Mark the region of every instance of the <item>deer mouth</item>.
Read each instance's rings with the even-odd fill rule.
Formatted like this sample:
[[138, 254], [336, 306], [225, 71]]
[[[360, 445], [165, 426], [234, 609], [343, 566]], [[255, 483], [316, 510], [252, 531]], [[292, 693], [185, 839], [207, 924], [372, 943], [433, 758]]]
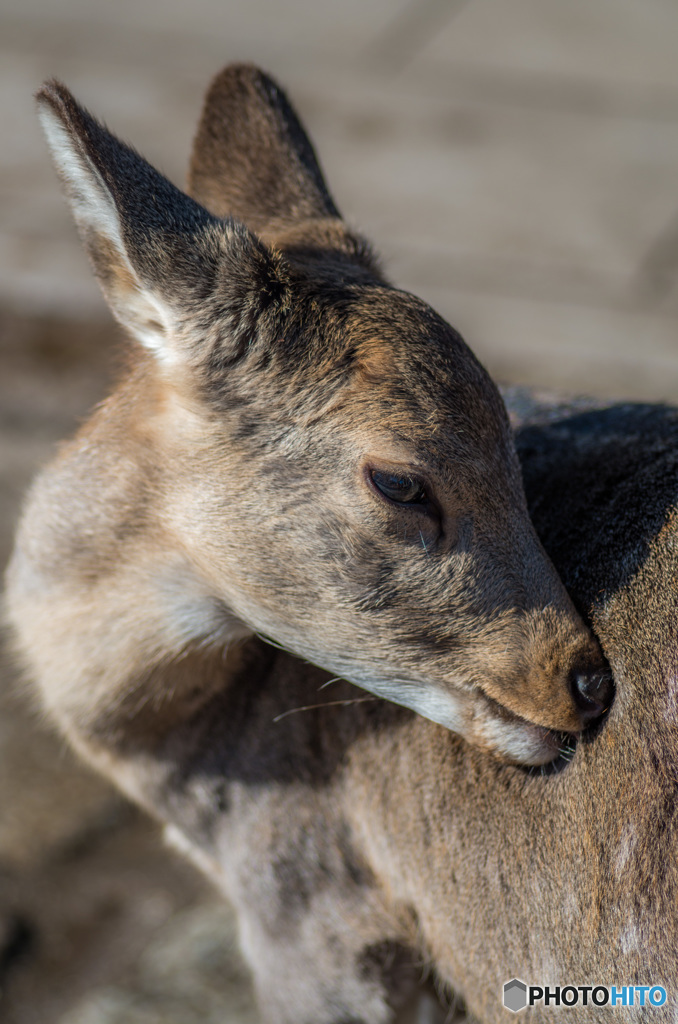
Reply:
[[562, 759], [569, 759], [572, 755], [578, 738], [576, 734], [561, 733], [536, 725], [509, 713], [508, 716], [489, 717], [478, 727], [475, 742], [512, 763], [529, 766], [543, 766]]
[[561, 732], [533, 723], [505, 707], [479, 689], [454, 689], [446, 690], [412, 681], [368, 683], [362, 680], [357, 684], [379, 696], [401, 705], [463, 737], [466, 741], [510, 763], [528, 766], [544, 766], [572, 756], [578, 737], [577, 733]]
[[528, 766], [550, 766], [552, 770], [559, 770], [572, 760], [578, 742], [583, 738], [587, 741], [593, 739], [603, 727], [614, 701], [614, 685], [612, 677], [608, 670], [596, 670], [601, 681], [599, 685], [594, 677], [594, 684], [604, 691], [604, 700], [588, 702], [588, 707], [582, 702], [577, 702], [582, 711], [579, 725], [572, 728], [550, 727], [523, 717], [480, 690], [471, 691], [475, 702], [474, 717], [467, 737], [478, 745], [493, 751], [509, 761]]

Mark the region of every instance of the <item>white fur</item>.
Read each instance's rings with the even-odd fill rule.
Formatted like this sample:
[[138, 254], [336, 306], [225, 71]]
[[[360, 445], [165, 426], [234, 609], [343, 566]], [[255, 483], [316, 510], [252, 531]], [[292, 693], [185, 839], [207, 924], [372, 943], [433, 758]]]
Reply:
[[494, 750], [520, 763], [537, 765], [547, 763], [553, 760], [558, 751], [555, 741], [546, 730], [528, 723], [506, 721], [494, 716], [491, 711], [484, 708], [470, 719], [466, 710], [469, 697], [464, 698], [450, 691], [435, 690], [430, 686], [414, 683], [373, 682], [368, 679], [353, 680], [363, 688], [392, 702], [411, 709], [423, 717], [439, 724], [471, 741], [481, 740]]
[[74, 215], [79, 226], [91, 228], [104, 235], [113, 243], [123, 259], [127, 262], [120, 232], [120, 223], [113, 199], [98, 172], [86, 154], [82, 152], [60, 118], [49, 104], [42, 102], [39, 107], [39, 117], [58, 172], [65, 183], [74, 208]]
[[206, 585], [191, 569], [188, 565], [172, 563], [168, 559], [168, 564], [159, 570], [155, 578], [166, 619], [171, 622], [173, 635], [177, 636], [179, 645], [197, 640], [225, 644], [251, 637], [253, 630], [229, 612], [225, 606], [215, 598]]
[[115, 314], [145, 347], [154, 353], [161, 363], [168, 364], [175, 361], [175, 353], [167, 343], [171, 328], [171, 317], [169, 309], [160, 299], [142, 285], [128, 258], [122, 235], [119, 215], [114, 200], [96, 168], [50, 105], [43, 101], [39, 105], [39, 117], [58, 172], [66, 186], [76, 222], [84, 238], [92, 231], [105, 237], [114, 247], [120, 263], [135, 282], [135, 287], [125, 293], [122, 304], [107, 296]]
[[218, 862], [207, 854], [192, 842], [174, 825], [166, 825], [163, 831], [163, 837], [166, 845], [183, 856], [197, 867], [207, 877], [212, 879], [217, 878], [221, 875], [221, 868]]
[[621, 947], [624, 954], [645, 948], [645, 944], [640, 929], [636, 923], [630, 922], [621, 935]]
[[628, 862], [637, 844], [637, 836], [635, 828], [631, 823], [627, 823], [624, 828], [622, 834], [614, 864], [614, 869], [617, 879], [621, 878], [625, 871]]
[[553, 760], [558, 751], [555, 741], [547, 731], [529, 723], [505, 721], [499, 718], [489, 716], [476, 730], [476, 735], [483, 738], [491, 748], [520, 763], [536, 765], [545, 764]]
[[669, 722], [674, 722], [678, 720], [678, 677], [672, 672], [667, 679], [667, 689], [664, 716]]
[[465, 730], [465, 718], [462, 711], [460, 700], [452, 693], [445, 693], [417, 683], [398, 683], [356, 679], [351, 681], [380, 697], [415, 711], [423, 717], [442, 725], [455, 732], [463, 735]]

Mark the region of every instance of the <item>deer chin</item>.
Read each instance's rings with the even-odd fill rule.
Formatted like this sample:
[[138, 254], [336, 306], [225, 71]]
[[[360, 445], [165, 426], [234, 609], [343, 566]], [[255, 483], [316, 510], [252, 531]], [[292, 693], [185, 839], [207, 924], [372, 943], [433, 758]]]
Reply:
[[412, 681], [367, 683], [355, 680], [362, 688], [403, 706], [459, 735], [472, 744], [481, 748], [510, 763], [528, 766], [542, 766], [555, 761], [573, 747], [577, 736], [553, 731], [522, 718], [477, 689], [470, 690], [446, 691]]
[[473, 741], [508, 762], [529, 766], [542, 766], [552, 763], [567, 752], [577, 740], [568, 734], [557, 733], [526, 721], [516, 716], [510, 717], [490, 717], [478, 724]]
[[511, 763], [529, 766], [544, 766], [571, 755], [577, 742], [578, 734], [553, 730], [523, 718], [483, 693], [475, 690], [472, 695], [475, 705], [473, 718], [468, 735], [470, 741]]

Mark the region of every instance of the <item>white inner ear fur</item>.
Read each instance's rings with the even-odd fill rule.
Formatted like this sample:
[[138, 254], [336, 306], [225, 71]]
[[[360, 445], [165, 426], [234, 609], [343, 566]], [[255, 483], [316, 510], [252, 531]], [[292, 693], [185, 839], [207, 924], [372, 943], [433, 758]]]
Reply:
[[176, 353], [168, 342], [171, 335], [172, 321], [170, 310], [162, 300], [143, 285], [129, 260], [123, 240], [119, 214], [111, 193], [92, 162], [80, 148], [72, 135], [52, 108], [47, 103], [39, 103], [39, 117], [57, 169], [65, 185], [75, 219], [86, 246], [88, 236], [92, 233], [103, 237], [115, 253], [112, 262], [117, 264], [116, 287], [100, 282], [109, 305], [116, 318], [148, 349], [165, 365], [175, 361]]

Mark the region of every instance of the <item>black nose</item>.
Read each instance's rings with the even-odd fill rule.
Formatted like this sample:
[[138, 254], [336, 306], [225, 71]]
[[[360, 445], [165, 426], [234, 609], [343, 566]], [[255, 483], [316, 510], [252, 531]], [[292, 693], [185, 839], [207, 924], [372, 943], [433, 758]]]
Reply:
[[598, 717], [610, 706], [614, 693], [614, 686], [611, 674], [608, 670], [601, 668], [590, 670], [580, 670], [573, 673], [571, 685], [573, 697], [582, 715], [583, 721], [587, 723]]

